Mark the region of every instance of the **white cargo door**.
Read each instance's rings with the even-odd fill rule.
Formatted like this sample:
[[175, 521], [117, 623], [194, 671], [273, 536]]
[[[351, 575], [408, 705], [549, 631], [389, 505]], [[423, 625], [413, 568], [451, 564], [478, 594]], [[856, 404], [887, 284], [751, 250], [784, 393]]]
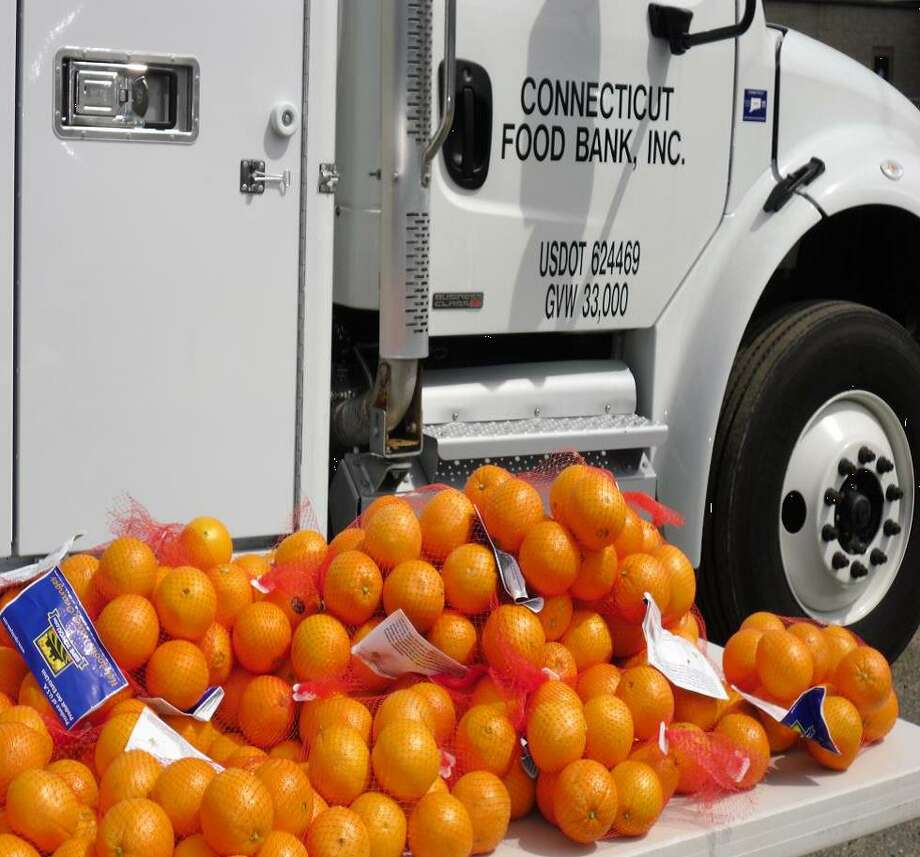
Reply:
[[[456, 126], [446, 157], [463, 157], [465, 147], [481, 162], [480, 138], [487, 118], [485, 74], [491, 86], [491, 135], [487, 178], [480, 188], [465, 187], [450, 176], [441, 156], [433, 184], [431, 253], [432, 335], [625, 328], [651, 325], [716, 228], [724, 209], [729, 171], [733, 98], [734, 41], [697, 47], [682, 56], [672, 56], [666, 43], [650, 37], [646, 0], [503, 0], [498, 11], [494, 0], [465, 0], [458, 4], [458, 57], [480, 68], [460, 64], [458, 114], [475, 110], [476, 127]], [[682, 0], [678, 5], [693, 11], [692, 32], [735, 23], [735, 0]]]
[[[119, 498], [131, 494], [161, 520], [182, 520], [198, 513], [224, 518], [236, 537], [253, 537], [279, 532], [291, 513], [294, 492], [301, 136], [298, 107], [302, 103], [304, 0], [276, 0], [268, 6], [225, 0], [164, 0], [150, 5], [117, 0], [46, 0], [22, 4], [22, 67], [18, 484], [18, 552], [27, 554], [45, 550], [76, 529], [86, 528], [90, 544], [106, 538], [108, 511]], [[92, 130], [129, 106], [142, 108], [152, 130], [172, 129], [174, 140], [138, 132], [131, 140], [97, 138]], [[259, 159], [269, 174], [292, 173], [293, 187], [284, 195], [274, 183], [258, 196], [240, 192], [242, 159]], [[65, 85], [75, 71], [78, 122], [86, 137], [55, 134], [55, 112], [69, 107], [56, 96], [56, 75], [62, 71]], [[186, 133], [175, 117], [187, 117], [189, 92], [157, 64], [185, 66], [191, 61], [200, 77], [197, 123]], [[294, 104], [289, 137], [272, 130], [271, 111], [281, 103]], [[122, 75], [122, 62], [150, 65], [144, 83]], [[73, 63], [111, 60], [116, 67], [59, 66], [61, 56]]]
[[[13, 454], [13, 285], [14, 182], [15, 168], [14, 143], [14, 124], [11, 113], [5, 120], [0, 120], [0, 557], [10, 552], [12, 542]], [[0, 91], [7, 104], [15, 104], [16, 18], [16, 3], [12, 0], [0, 0]]]

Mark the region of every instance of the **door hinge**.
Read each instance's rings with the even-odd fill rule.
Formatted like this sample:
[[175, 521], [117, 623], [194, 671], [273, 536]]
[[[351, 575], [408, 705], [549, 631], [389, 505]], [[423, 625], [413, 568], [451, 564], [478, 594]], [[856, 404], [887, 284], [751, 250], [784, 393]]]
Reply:
[[780, 211], [800, 188], [808, 186], [825, 172], [825, 164], [820, 158], [812, 157], [809, 162], [780, 180], [771, 192], [764, 206], [764, 212], [773, 213]]
[[335, 163], [320, 163], [319, 168], [318, 192], [325, 194], [334, 194], [340, 179], [340, 174]]

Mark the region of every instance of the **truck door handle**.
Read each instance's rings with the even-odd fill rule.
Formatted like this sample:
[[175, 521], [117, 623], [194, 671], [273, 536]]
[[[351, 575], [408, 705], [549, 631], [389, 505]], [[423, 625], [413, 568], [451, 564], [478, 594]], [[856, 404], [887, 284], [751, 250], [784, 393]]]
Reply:
[[764, 206], [764, 212], [769, 213], [775, 213], [781, 210], [788, 202], [799, 188], [808, 186], [825, 172], [825, 163], [817, 157], [812, 157], [809, 162], [780, 180], [771, 192]]
[[691, 34], [689, 30], [694, 12], [684, 8], [653, 3], [649, 5], [648, 12], [650, 31], [653, 37], [667, 40], [673, 55], [682, 55], [695, 46], [741, 37], [750, 27], [756, 14], [757, 0], [746, 0], [745, 9], [741, 19], [737, 24]]
[[[451, 179], [459, 186], [467, 190], [478, 190], [485, 182], [488, 175], [491, 155], [493, 114], [491, 81], [484, 67], [470, 61], [461, 59], [456, 61], [456, 111], [452, 127], [443, 147], [445, 168]], [[443, 62], [439, 70], [439, 79], [443, 84], [445, 73]]]

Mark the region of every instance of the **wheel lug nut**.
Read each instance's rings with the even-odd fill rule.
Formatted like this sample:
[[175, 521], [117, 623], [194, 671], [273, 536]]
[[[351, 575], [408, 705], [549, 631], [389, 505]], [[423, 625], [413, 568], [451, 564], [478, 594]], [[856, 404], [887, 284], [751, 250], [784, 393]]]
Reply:
[[836, 528], [830, 524], [826, 524], [822, 529], [822, 539], [826, 542], [831, 542], [836, 540], [839, 534]]
[[853, 462], [846, 458], [842, 458], [838, 465], [838, 471], [840, 475], [845, 477], [854, 474], [857, 469]]
[[860, 448], [858, 455], [859, 463], [864, 465], [872, 462], [875, 460], [876, 456], [874, 452], [866, 446]]
[[870, 563], [876, 566], [885, 564], [887, 561], [887, 557], [885, 553], [878, 549], [873, 549], [870, 555]]
[[897, 485], [889, 485], [886, 491], [886, 499], [890, 502], [895, 502], [899, 500], [903, 497], [903, 492]]
[[901, 526], [891, 519], [885, 521], [883, 528], [884, 534], [889, 537], [897, 535], [901, 533]]
[[861, 555], [865, 553], [867, 549], [867, 545], [861, 541], [857, 541], [853, 546], [853, 551], [856, 553]]
[[857, 561], [852, 564], [850, 571], [851, 578], [855, 580], [861, 579], [867, 577], [869, 573], [869, 569], [860, 562]]
[[849, 565], [849, 561], [846, 555], [838, 550], [832, 558], [832, 567], [836, 570], [843, 569]]
[[841, 494], [833, 488], [828, 488], [825, 493], [825, 504], [830, 506], [835, 505], [841, 500]]
[[893, 463], [885, 457], [879, 457], [876, 466], [878, 473], [883, 474], [890, 472], [894, 469]]

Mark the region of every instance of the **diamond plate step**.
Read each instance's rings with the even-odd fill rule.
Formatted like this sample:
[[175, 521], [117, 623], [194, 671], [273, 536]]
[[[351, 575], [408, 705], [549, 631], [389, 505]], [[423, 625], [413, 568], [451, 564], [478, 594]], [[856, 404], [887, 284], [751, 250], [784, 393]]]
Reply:
[[641, 449], [661, 446], [667, 438], [668, 427], [636, 414], [490, 421], [484, 422], [456, 422], [425, 426], [425, 434], [437, 441], [438, 455], [443, 460], [458, 460], [506, 456], [542, 454], [571, 449], [581, 452], [608, 450]]

